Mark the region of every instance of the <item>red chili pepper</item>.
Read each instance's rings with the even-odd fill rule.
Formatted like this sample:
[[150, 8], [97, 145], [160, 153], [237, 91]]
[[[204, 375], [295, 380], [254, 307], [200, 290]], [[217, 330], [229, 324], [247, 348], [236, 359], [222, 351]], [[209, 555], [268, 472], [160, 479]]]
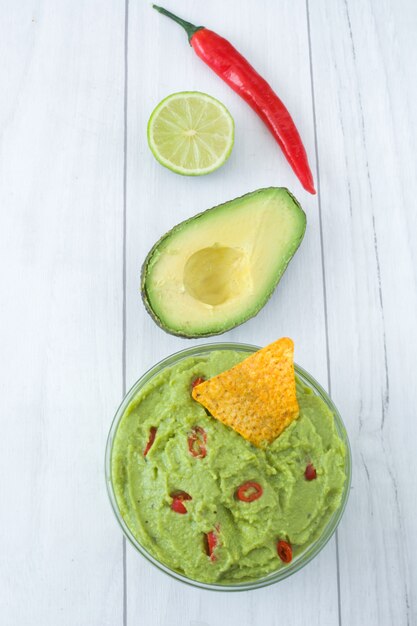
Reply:
[[171, 505], [171, 509], [177, 513], [181, 514], [185, 514], [187, 513], [187, 509], [186, 508], [180, 499], [176, 498], [174, 498]]
[[156, 427], [151, 427], [150, 429], [148, 441], [143, 453], [144, 457], [146, 457], [146, 456], [153, 444], [155, 440], [157, 429]]
[[171, 504], [171, 509], [177, 513], [182, 514], [186, 514], [187, 510], [182, 501], [189, 501], [193, 498], [187, 493], [183, 491], [177, 491], [173, 493], [172, 492], [171, 496], [173, 500]]
[[263, 492], [262, 486], [256, 482], [249, 481], [239, 486], [236, 492], [236, 497], [240, 500], [246, 502], [251, 502], [258, 499], [262, 496]]
[[307, 465], [305, 471], [305, 476], [306, 480], [310, 481], [316, 479], [317, 475], [316, 469], [314, 467], [311, 463]]
[[237, 93], [249, 104], [267, 126], [282, 150], [285, 156], [304, 188], [312, 194], [316, 193], [312, 174], [308, 162], [306, 152], [297, 129], [289, 112], [270, 86], [256, 71], [249, 63], [228, 41], [212, 31], [202, 26], [196, 26], [180, 18], [159, 6], [153, 5], [156, 10], [175, 21], [183, 27], [187, 33], [190, 44], [198, 56]]
[[209, 531], [211, 532], [206, 533], [206, 545], [207, 553], [211, 560], [211, 561], [215, 561], [216, 559], [214, 552], [218, 542], [217, 536], [214, 531]]
[[197, 378], [193, 380], [191, 384], [192, 388], [192, 389], [203, 382], [204, 382], [205, 379], [202, 377], [197, 377]]
[[188, 437], [188, 445], [189, 451], [194, 457], [199, 458], [204, 458], [207, 453], [206, 449], [205, 444], [207, 440], [207, 436], [205, 430], [199, 426], [195, 426], [192, 430]]
[[277, 542], [277, 552], [280, 559], [285, 563], [290, 563], [292, 560], [292, 548], [291, 546], [288, 542], [281, 540]]

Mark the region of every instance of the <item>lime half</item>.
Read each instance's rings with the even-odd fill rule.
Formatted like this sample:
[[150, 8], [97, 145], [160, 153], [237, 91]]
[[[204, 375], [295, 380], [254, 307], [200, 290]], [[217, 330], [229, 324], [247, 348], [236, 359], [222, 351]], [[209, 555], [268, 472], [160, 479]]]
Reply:
[[225, 163], [231, 152], [234, 141], [234, 124], [233, 119], [226, 107], [216, 99], [206, 94], [199, 92], [179, 92], [169, 96], [159, 103], [152, 113], [148, 123], [148, 140], [149, 146], [155, 157], [162, 165], [179, 174], [195, 176], [209, 173], [215, 170]]

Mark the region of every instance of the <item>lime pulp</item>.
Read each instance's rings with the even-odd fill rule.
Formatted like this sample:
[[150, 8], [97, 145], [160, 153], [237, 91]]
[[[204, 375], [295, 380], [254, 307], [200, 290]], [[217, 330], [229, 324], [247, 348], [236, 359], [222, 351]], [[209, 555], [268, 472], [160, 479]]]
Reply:
[[199, 92], [180, 92], [172, 94], [160, 102], [151, 115], [148, 125], [148, 140], [149, 146], [155, 157], [162, 165], [179, 174], [195, 176], [209, 173], [217, 169], [224, 164], [230, 155], [234, 141], [234, 124], [233, 119], [228, 110], [221, 102], [209, 95]]

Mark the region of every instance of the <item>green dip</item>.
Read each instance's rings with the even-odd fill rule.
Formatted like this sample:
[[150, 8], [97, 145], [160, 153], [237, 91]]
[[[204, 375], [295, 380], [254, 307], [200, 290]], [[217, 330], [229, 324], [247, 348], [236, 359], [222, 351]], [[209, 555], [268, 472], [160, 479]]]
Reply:
[[[247, 354], [231, 351], [214, 351], [205, 356], [189, 357], [160, 372], [142, 388], [128, 406], [116, 431], [112, 453], [112, 482], [120, 512], [133, 535], [150, 554], [170, 568], [192, 579], [210, 583], [237, 583], [256, 579], [287, 565], [277, 556], [277, 541], [284, 540], [291, 544], [294, 558], [320, 536], [333, 513], [340, 505], [345, 478], [345, 446], [336, 432], [333, 415], [324, 402], [298, 380], [296, 387], [301, 416], [264, 450], [256, 448], [234, 431], [208, 415], [203, 407], [191, 398], [191, 382], [198, 377], [209, 378], [222, 372], [246, 358]], [[203, 428], [207, 436], [205, 457], [200, 459], [189, 452], [188, 439], [194, 426]], [[263, 489], [262, 497], [250, 502], [239, 501], [236, 496], [237, 487], [248, 481], [256, 481]], [[179, 491], [187, 492], [193, 500], [183, 501], [187, 514], [180, 514], [171, 509], [172, 494]], [[214, 561], [208, 556], [206, 534], [214, 531], [218, 537]], [[152, 426], [157, 428], [155, 440], [145, 458], [144, 453]], [[306, 480], [304, 473], [310, 462], [318, 472], [315, 480]]]

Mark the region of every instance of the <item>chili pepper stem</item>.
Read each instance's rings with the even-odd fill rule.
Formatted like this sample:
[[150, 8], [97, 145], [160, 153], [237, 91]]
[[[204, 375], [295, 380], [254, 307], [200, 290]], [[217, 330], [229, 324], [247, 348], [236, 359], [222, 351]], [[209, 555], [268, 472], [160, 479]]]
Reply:
[[168, 17], [173, 20], [179, 24], [184, 28], [187, 33], [189, 42], [191, 46], [191, 39], [194, 34], [198, 31], [204, 28], [204, 26], [196, 26], [191, 23], [186, 21], [160, 6], [153, 4], [153, 8], [162, 14]]

